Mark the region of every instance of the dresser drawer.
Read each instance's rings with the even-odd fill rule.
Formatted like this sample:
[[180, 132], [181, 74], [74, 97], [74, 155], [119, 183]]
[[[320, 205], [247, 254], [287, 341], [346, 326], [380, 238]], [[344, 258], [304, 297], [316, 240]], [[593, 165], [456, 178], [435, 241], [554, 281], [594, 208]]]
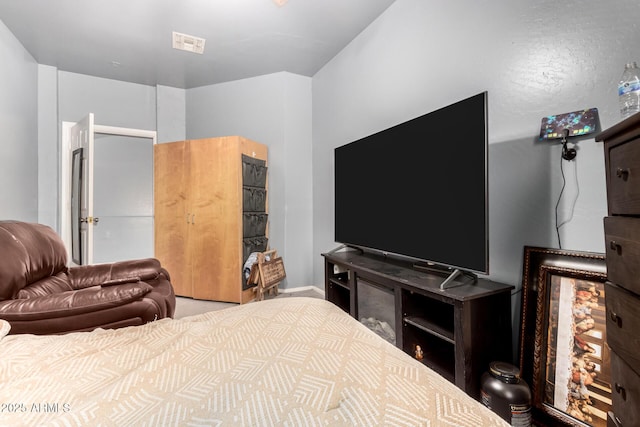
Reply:
[[609, 346], [618, 356], [622, 358], [635, 370], [640, 373], [640, 316], [638, 316], [638, 308], [640, 305], [640, 298], [632, 294], [620, 287], [607, 282], [605, 286], [606, 322], [607, 342]]
[[606, 217], [604, 220], [607, 276], [610, 281], [640, 295], [640, 218], [622, 217]]
[[629, 367], [615, 352], [611, 352], [611, 363], [612, 381], [611, 388], [613, 407], [615, 416], [622, 426], [638, 426], [640, 422], [640, 376]]
[[609, 150], [608, 177], [607, 181], [608, 186], [607, 190], [610, 214], [631, 215], [640, 215], [640, 140], [635, 140], [628, 143], [615, 146]]

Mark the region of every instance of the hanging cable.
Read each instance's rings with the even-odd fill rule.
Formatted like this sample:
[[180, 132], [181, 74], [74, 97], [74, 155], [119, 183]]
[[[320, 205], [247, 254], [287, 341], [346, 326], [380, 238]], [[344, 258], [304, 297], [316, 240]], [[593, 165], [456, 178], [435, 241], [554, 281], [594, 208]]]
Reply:
[[558, 217], [558, 211], [560, 202], [566, 185], [566, 181], [563, 168], [563, 159], [564, 158], [560, 157], [560, 169], [563, 183], [561, 189], [555, 208], [555, 225], [558, 242], [559, 249], [562, 249], [561, 239], [559, 230]]
[[567, 219], [560, 223], [558, 219], [558, 213], [559, 207], [566, 185], [566, 178], [564, 172], [563, 164], [564, 156], [560, 156], [560, 168], [563, 184], [556, 204], [555, 211], [555, 225], [558, 242], [559, 249], [562, 249], [562, 246], [560, 234], [560, 228], [572, 220], [579, 195], [580, 191], [579, 186], [577, 171], [577, 163], [575, 163], [574, 168], [574, 175], [576, 186], [576, 195], [571, 207], [570, 214]]

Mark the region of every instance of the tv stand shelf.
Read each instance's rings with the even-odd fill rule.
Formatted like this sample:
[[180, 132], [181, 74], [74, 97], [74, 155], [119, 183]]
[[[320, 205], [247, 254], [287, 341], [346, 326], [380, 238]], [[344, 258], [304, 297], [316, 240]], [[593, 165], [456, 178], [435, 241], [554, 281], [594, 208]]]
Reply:
[[421, 317], [413, 316], [407, 316], [403, 317], [403, 321], [409, 325], [413, 326], [429, 334], [433, 335], [450, 343], [455, 345], [455, 341], [453, 331], [448, 330], [440, 328], [439, 326]]
[[412, 356], [416, 357], [416, 346], [420, 346], [423, 357], [421, 361], [475, 398], [479, 399], [480, 377], [489, 368], [489, 363], [496, 360], [512, 362], [511, 331], [511, 291], [515, 287], [480, 278], [473, 284], [456, 284], [452, 288], [441, 290], [440, 285], [444, 278], [442, 274], [415, 268], [411, 262], [353, 250], [325, 253], [325, 297], [360, 321], [360, 307], [381, 305], [379, 301], [359, 301], [358, 295], [363, 293], [365, 286], [381, 289], [394, 301], [382, 309], [390, 310], [395, 321], [395, 345]]

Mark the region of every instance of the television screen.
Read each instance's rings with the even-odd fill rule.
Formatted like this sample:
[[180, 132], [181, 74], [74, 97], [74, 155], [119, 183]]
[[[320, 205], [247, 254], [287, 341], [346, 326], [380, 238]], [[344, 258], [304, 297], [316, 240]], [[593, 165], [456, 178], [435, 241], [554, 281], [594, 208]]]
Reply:
[[488, 249], [488, 168], [487, 93], [484, 92], [335, 149], [335, 240], [346, 245], [375, 250], [478, 273], [489, 274]]

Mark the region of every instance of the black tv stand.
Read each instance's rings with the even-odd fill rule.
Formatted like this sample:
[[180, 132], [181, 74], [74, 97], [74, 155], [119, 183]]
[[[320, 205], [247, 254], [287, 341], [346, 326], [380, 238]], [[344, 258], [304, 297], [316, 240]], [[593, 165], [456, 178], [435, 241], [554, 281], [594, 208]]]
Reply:
[[[439, 268], [434, 271], [423, 271], [414, 267], [414, 263], [389, 256], [353, 250], [339, 250], [325, 253], [325, 298], [337, 305], [357, 319], [369, 316], [393, 319], [395, 334], [395, 345], [414, 357], [419, 345], [425, 354], [421, 361], [475, 398], [480, 398], [480, 378], [492, 361], [512, 361], [511, 331], [511, 291], [513, 286], [494, 282], [481, 277], [476, 280], [461, 280], [460, 275], [466, 275], [465, 271]], [[442, 289], [443, 276], [457, 284], [463, 282], [460, 286]], [[377, 309], [391, 312], [376, 316]]]
[[[440, 285], [440, 290], [450, 289], [454, 287], [468, 285], [477, 283], [478, 277], [476, 274], [462, 269], [453, 268], [434, 264], [414, 263], [413, 268], [420, 271], [434, 273], [446, 276], [444, 280]], [[457, 280], [459, 276], [465, 276], [461, 278], [467, 280]]]

